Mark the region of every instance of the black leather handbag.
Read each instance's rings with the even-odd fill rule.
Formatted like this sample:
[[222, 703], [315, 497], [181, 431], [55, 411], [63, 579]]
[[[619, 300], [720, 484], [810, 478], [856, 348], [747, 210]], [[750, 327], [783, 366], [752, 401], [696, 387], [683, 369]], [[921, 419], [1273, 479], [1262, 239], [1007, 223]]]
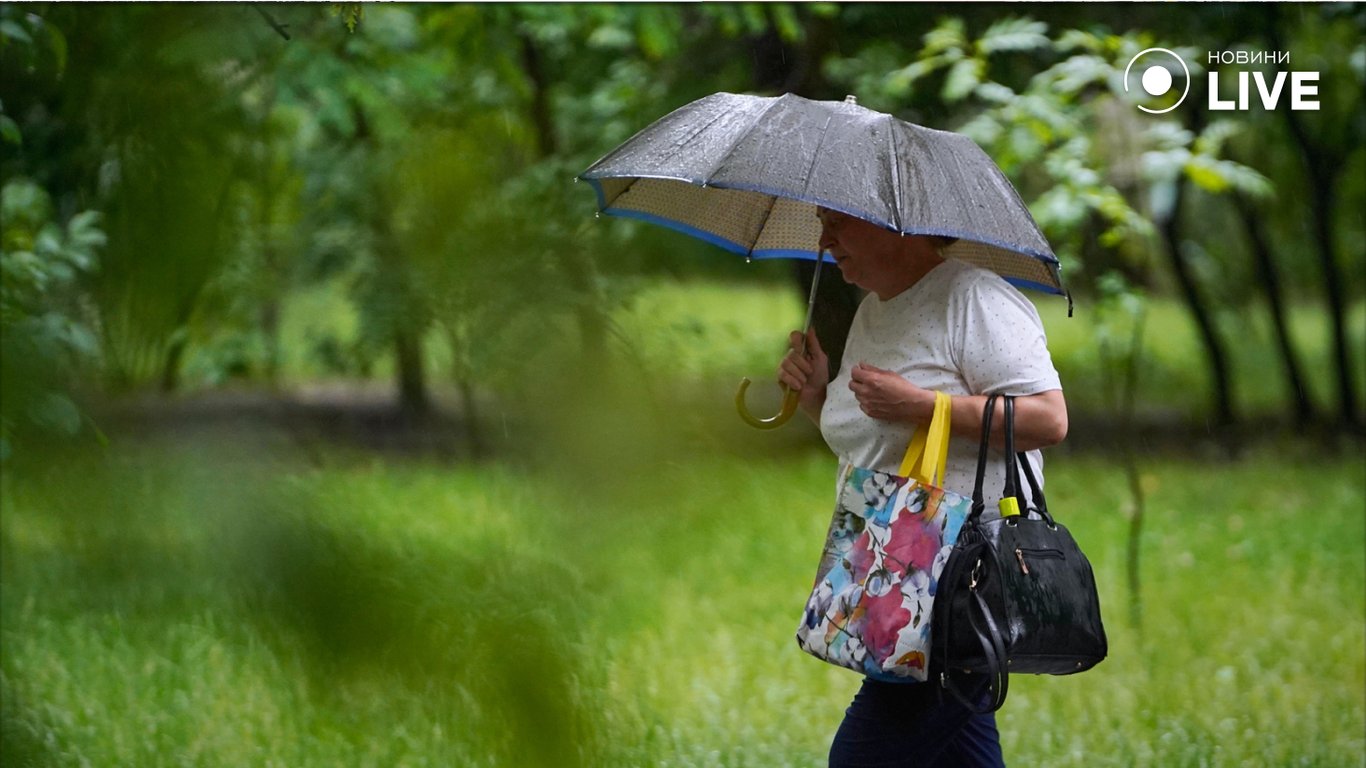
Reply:
[[[998, 710], [1005, 701], [1010, 673], [1067, 675], [1091, 668], [1105, 658], [1108, 650], [1092, 568], [1067, 529], [1053, 519], [1025, 454], [1014, 451], [1013, 397], [1005, 396], [1004, 421], [1007, 467], [1004, 499], [1017, 499], [1019, 514], [1008, 500], [1002, 506], [1007, 514], [998, 519], [983, 520], [983, 486], [992, 418], [998, 396], [989, 396], [983, 418], [982, 437], [972, 509], [941, 574], [934, 603], [932, 658], [940, 685], [973, 711], [983, 713]], [[989, 694], [984, 708], [963, 690], [969, 686], [964, 678], [986, 675]], [[1020, 475], [1021, 468], [1032, 492], [1028, 502], [1021, 496]]]

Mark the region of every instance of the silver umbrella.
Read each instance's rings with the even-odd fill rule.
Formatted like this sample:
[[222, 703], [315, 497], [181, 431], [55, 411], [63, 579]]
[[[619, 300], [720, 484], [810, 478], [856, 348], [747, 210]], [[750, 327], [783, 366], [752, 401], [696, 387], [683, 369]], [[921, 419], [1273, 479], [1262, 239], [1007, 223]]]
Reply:
[[[590, 166], [579, 177], [593, 184], [601, 213], [646, 220], [690, 234], [750, 258], [819, 258], [817, 206], [838, 210], [905, 234], [936, 235], [958, 238], [943, 254], [993, 270], [1017, 286], [1065, 296], [1058, 261], [1015, 189], [994, 162], [969, 137], [919, 126], [858, 106], [852, 96], [843, 101], [813, 101], [791, 94], [771, 98], [719, 92], [686, 105], [661, 118]], [[782, 413], [771, 419], [755, 419], [744, 406], [745, 378], [736, 401], [745, 420], [758, 427], [777, 427], [796, 411], [796, 393], [786, 394]], [[806, 325], [816, 293], [814, 280]]]

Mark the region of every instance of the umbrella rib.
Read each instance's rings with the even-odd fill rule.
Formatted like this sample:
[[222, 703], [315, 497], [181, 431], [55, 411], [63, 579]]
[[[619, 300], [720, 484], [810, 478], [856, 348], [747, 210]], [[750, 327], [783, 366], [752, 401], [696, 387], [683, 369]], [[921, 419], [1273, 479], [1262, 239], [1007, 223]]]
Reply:
[[[685, 145], [725, 117], [725, 113], [718, 113], [713, 119], [697, 129], [696, 131], [681, 142], [676, 142], [677, 146], [681, 146]], [[711, 173], [715, 168], [707, 172], [701, 181], [705, 183], [706, 179], [710, 177]], [[734, 144], [723, 154], [723, 158], [731, 152], [735, 145]]]
[[896, 125], [890, 118], [888, 124], [890, 138], [891, 150], [889, 162], [892, 185], [893, 203], [892, 210], [895, 228], [899, 232], [904, 232], [901, 219], [902, 215], [902, 185], [900, 175], [899, 156]]
[[751, 130], [760, 123], [777, 104], [782, 97], [774, 97], [772, 101], [762, 112], [755, 116], [754, 120], [743, 131], [739, 132], [735, 139], [718, 158], [711, 168], [705, 173], [702, 183], [707, 184], [711, 178], [730, 156], [738, 145], [746, 138]]
[[604, 202], [600, 209], [605, 211], [608, 208], [618, 199], [626, 194], [643, 178], [638, 176], [636, 177], [623, 177], [631, 180], [618, 192], [611, 199], [607, 201], [604, 194]]
[[[634, 142], [636, 138], [652, 131], [658, 125], [666, 120], [668, 116], [652, 123], [616, 149], [604, 155], [587, 168], [581, 176], [587, 177], [601, 164], [611, 156], [617, 153], [621, 148]], [[675, 146], [680, 146], [692, 140], [725, 117], [725, 112], [718, 112], [710, 121], [699, 127], [685, 139], [675, 142]]]
[[[767, 209], [759, 224], [758, 231], [747, 249], [746, 256], [748, 258], [752, 257], [755, 248], [772, 214], [778, 200], [778, 196], [774, 195], [768, 195], [769, 201]], [[819, 261], [822, 256], [818, 250], [817, 257]]]
[[[803, 197], [810, 199], [810, 188], [812, 180], [812, 171], [816, 163], [820, 156], [820, 151], [829, 132], [829, 127], [833, 118], [833, 114], [828, 114], [821, 131], [820, 138], [804, 175]], [[818, 258], [822, 257], [818, 252]]]

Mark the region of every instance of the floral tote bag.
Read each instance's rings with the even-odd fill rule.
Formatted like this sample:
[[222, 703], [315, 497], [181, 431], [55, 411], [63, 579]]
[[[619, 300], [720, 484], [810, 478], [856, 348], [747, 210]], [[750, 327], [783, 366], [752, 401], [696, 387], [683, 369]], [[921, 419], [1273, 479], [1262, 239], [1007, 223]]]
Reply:
[[941, 488], [948, 449], [950, 397], [937, 392], [934, 415], [927, 429], [917, 429], [897, 475], [850, 466], [841, 477], [837, 501], [812, 590], [796, 637], [801, 648], [818, 658], [880, 680], [900, 682], [924, 681], [927, 675], [931, 645], [930, 619], [939, 576], [971, 507], [971, 498]]

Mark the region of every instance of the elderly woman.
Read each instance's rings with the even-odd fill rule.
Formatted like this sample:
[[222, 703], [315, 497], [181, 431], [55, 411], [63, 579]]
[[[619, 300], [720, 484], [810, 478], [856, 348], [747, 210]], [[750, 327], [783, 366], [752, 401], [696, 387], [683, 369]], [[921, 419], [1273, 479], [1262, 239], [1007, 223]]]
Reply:
[[[798, 392], [801, 409], [820, 426], [824, 438], [840, 460], [840, 477], [847, 465], [896, 473], [914, 429], [930, 421], [937, 390], [952, 396], [951, 430], [960, 439], [951, 441], [944, 487], [964, 495], [972, 494], [983, 411], [988, 393], [1015, 394], [1015, 448], [1027, 451], [1037, 477], [1042, 478], [1041, 448], [1059, 443], [1067, 433], [1067, 411], [1058, 375], [1052, 364], [1040, 318], [1030, 301], [995, 273], [943, 257], [940, 251], [953, 240], [934, 236], [903, 235], [847, 214], [821, 207], [821, 247], [833, 256], [845, 280], [869, 292], [854, 317], [838, 374], [830, 381], [827, 356], [812, 331], [803, 354], [801, 332], [795, 332], [779, 371], [779, 381]], [[1003, 766], [994, 714], [974, 715], [950, 696], [940, 696], [936, 686], [919, 683], [890, 683], [866, 678], [836, 735], [829, 755], [832, 768], [863, 766]], [[997, 453], [987, 467], [987, 511], [994, 510], [1006, 475], [1004, 455]], [[1004, 420], [1000, 403], [993, 421]]]

